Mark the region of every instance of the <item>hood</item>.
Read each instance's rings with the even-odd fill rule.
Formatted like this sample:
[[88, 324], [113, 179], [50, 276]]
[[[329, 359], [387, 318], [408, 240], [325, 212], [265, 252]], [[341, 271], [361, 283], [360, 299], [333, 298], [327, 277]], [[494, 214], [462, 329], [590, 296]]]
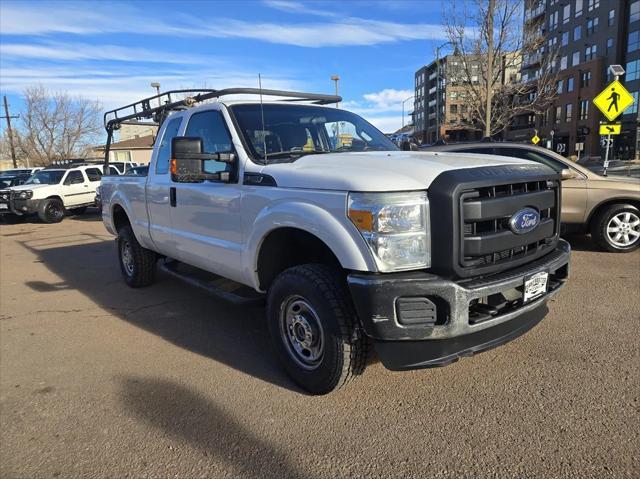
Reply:
[[446, 171], [489, 166], [512, 165], [538, 165], [531, 161], [508, 157], [481, 154], [397, 151], [381, 151], [383, 152], [334, 153], [303, 156], [293, 162], [265, 165], [259, 172], [273, 176], [279, 186], [293, 188], [321, 189], [347, 191], [405, 191], [426, 189], [437, 176]]
[[7, 188], [13, 191], [22, 191], [26, 190], [35, 191], [53, 187], [57, 186], [58, 185], [38, 184], [22, 184], [24, 185], [15, 186]]

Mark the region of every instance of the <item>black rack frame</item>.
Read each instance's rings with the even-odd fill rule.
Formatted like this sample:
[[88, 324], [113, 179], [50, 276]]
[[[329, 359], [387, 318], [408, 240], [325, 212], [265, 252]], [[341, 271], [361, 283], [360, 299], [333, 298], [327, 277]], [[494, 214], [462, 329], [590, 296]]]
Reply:
[[[156, 125], [161, 126], [166, 117], [172, 112], [186, 109], [204, 101], [229, 95], [245, 94], [265, 96], [273, 96], [286, 98], [286, 101], [309, 101], [314, 104], [323, 105], [336, 104], [342, 101], [342, 97], [335, 95], [320, 94], [280, 90], [275, 90], [256, 88], [230, 88], [221, 90], [207, 89], [192, 89], [172, 90], [105, 112], [103, 119], [105, 128], [107, 132], [107, 138], [105, 148], [104, 171], [108, 172], [110, 147], [114, 132], [123, 124]], [[174, 100], [178, 96], [186, 96], [182, 99]], [[151, 118], [152, 122], [140, 122], [146, 120]], [[156, 102], [157, 106], [151, 107]]]

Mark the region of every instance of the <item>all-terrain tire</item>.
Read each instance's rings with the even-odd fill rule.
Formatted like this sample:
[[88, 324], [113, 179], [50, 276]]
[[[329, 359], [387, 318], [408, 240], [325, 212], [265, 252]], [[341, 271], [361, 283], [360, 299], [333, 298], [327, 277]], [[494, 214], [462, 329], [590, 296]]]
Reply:
[[591, 224], [591, 233], [593, 241], [604, 251], [623, 253], [634, 251], [640, 247], [640, 212], [637, 207], [630, 204], [619, 203], [604, 208], [593, 220]]
[[38, 218], [45, 223], [57, 223], [61, 222], [64, 218], [65, 214], [65, 210], [64, 205], [61, 200], [54, 198], [50, 198], [41, 201], [38, 210]]
[[137, 240], [130, 226], [122, 226], [118, 231], [117, 245], [118, 249], [118, 259], [123, 277], [128, 286], [135, 288], [144, 287], [153, 283], [155, 279], [157, 254], [156, 253], [141, 246]]
[[[369, 341], [359, 327], [356, 315], [348, 290], [344, 273], [338, 269], [321, 264], [308, 264], [289, 268], [276, 277], [268, 292], [267, 312], [269, 328], [276, 353], [290, 376], [296, 383], [311, 394], [326, 394], [342, 387], [364, 371], [368, 357]], [[295, 339], [296, 327], [300, 329], [299, 337], [309, 340], [304, 334], [306, 328], [322, 340], [322, 353], [315, 361], [311, 361], [317, 348], [310, 346], [308, 355], [296, 351], [296, 345], [300, 350], [300, 342]], [[291, 329], [291, 320], [296, 324]]]

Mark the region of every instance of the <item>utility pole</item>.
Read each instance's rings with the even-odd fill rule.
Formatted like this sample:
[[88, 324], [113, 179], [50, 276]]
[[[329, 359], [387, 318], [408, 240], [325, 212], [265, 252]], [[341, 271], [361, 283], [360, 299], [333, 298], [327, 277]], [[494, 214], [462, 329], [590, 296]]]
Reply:
[[486, 33], [487, 37], [487, 69], [486, 90], [485, 132], [484, 136], [488, 138], [491, 137], [492, 100], [493, 67], [494, 57], [494, 39], [493, 35], [494, 25], [495, 0], [489, 0], [487, 15]]
[[[332, 77], [331, 75], [331, 80], [335, 82], [335, 95], [338, 96], [339, 94], [339, 83], [340, 77], [337, 75], [333, 75]], [[339, 103], [340, 102], [336, 103], [336, 108], [339, 108]]]
[[4, 104], [5, 116], [0, 118], [6, 119], [7, 123], [7, 127], [9, 138], [10, 147], [13, 164], [13, 168], [17, 168], [17, 161], [15, 151], [15, 147], [13, 141], [13, 137], [11, 123], [11, 118], [19, 118], [19, 116], [10, 116], [8, 106], [6, 95], [4, 97]]

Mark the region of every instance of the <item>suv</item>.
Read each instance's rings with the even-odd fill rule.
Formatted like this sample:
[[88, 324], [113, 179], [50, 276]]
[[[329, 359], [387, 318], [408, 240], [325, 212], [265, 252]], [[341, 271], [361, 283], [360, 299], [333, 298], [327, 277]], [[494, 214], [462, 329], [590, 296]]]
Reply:
[[508, 143], [478, 142], [425, 147], [425, 151], [475, 153], [506, 156], [531, 160], [547, 165], [561, 174], [562, 180], [562, 230], [568, 233], [591, 234], [592, 239], [601, 249], [612, 252], [630, 252], [640, 248], [640, 179], [614, 176], [601, 176], [578, 164], [548, 149], [528, 144]]
[[[560, 174], [547, 166], [528, 161], [487, 155], [443, 154], [399, 150], [388, 138], [358, 115], [328, 105], [341, 101], [339, 96], [240, 88], [236, 89], [167, 92], [105, 114], [108, 160], [110, 139], [120, 122], [153, 118], [161, 122], [147, 176], [104, 176], [101, 183], [102, 215], [106, 229], [117, 237], [117, 258], [125, 282], [132, 287], [149, 286], [154, 280], [157, 261], [165, 272], [223, 298], [243, 304], [266, 300], [267, 319], [275, 350], [292, 379], [312, 394], [329, 393], [363, 372], [370, 343], [387, 369], [402, 370], [440, 366], [506, 342], [528, 331], [547, 314], [547, 301], [560, 290], [568, 276], [570, 248], [559, 236]], [[228, 94], [283, 96], [287, 101], [224, 101]]]
[[79, 166], [75, 164], [67, 168], [55, 166], [39, 170], [20, 186], [15, 186], [0, 190], [0, 214], [9, 215], [15, 219], [36, 213], [44, 223], [56, 223], [62, 221], [66, 211], [75, 214], [83, 214], [87, 207], [94, 205], [97, 187], [100, 183], [103, 169], [102, 165], [93, 165]]

